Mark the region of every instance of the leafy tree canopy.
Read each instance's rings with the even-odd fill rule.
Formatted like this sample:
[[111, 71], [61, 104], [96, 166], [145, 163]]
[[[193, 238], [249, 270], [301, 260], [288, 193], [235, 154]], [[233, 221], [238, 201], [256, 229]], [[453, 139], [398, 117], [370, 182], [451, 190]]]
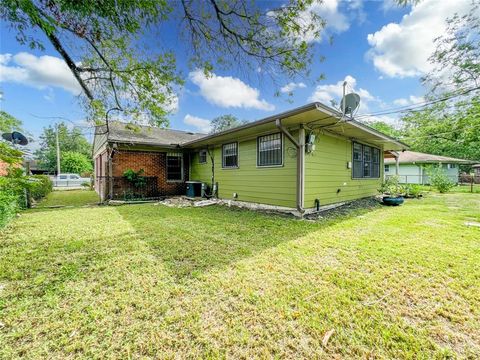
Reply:
[[228, 115], [224, 115], [214, 118], [211, 122], [211, 134], [216, 133], [236, 127], [240, 126], [247, 123], [248, 122], [244, 120], [240, 120], [236, 117], [230, 114], [226, 114]]
[[[18, 150], [13, 147], [11, 143], [3, 140], [3, 138], [0, 138], [0, 161], [5, 162], [9, 164], [19, 163], [21, 160], [22, 153]], [[20, 131], [22, 130], [22, 122], [11, 115], [4, 111], [0, 111], [0, 135], [5, 132]]]
[[393, 126], [383, 121], [372, 121], [367, 123], [369, 126], [379, 131], [392, 137], [397, 138], [401, 136], [402, 132], [398, 129], [397, 129]]
[[[59, 140], [61, 159], [66, 152], [72, 152], [79, 153], [91, 160], [91, 145], [82, 133], [80, 129], [76, 128], [69, 129], [63, 122], [58, 124]], [[39, 165], [49, 171], [54, 172], [56, 169], [56, 131], [54, 126], [45, 127], [40, 138], [40, 149], [35, 152], [35, 155], [39, 161]]]
[[419, 111], [413, 111], [402, 117], [404, 140], [411, 145], [413, 150], [467, 159], [476, 161], [480, 160], [480, 39], [480, 19], [477, 15], [480, 8], [479, 2], [472, 2], [470, 12], [463, 16], [455, 14], [448, 20], [447, 31], [435, 40], [437, 47], [430, 59], [434, 69], [423, 78], [423, 83], [431, 89], [431, 98], [442, 98], [453, 97], [449, 100], [437, 102]]
[[276, 73], [282, 73], [292, 78], [308, 74], [313, 54], [313, 43], [305, 40], [318, 38], [326, 22], [311, 11], [309, 6], [316, 0], [291, 0], [284, 6], [275, 7], [275, 2], [268, 11], [253, 0], [117, 0], [93, 1], [49, 0], [3, 0], [0, 4], [0, 17], [15, 31], [19, 42], [33, 48], [43, 49], [45, 39], [55, 48], [73, 73], [82, 91], [81, 99], [92, 119], [107, 119], [112, 112], [121, 112], [124, 118], [140, 120], [145, 119], [154, 125], [167, 125], [166, 116], [171, 109], [176, 88], [183, 83], [183, 77], [177, 68], [176, 57], [179, 50], [166, 48], [166, 27], [182, 29], [181, 36], [188, 54], [183, 54], [192, 68], [200, 68], [208, 75], [216, 68], [246, 67], [251, 70], [259, 68], [274, 81]]
[[92, 171], [93, 167], [89, 157], [81, 153], [71, 151], [67, 151], [62, 154], [61, 161], [61, 166], [62, 172], [69, 173], [74, 173], [79, 174], [88, 173]]

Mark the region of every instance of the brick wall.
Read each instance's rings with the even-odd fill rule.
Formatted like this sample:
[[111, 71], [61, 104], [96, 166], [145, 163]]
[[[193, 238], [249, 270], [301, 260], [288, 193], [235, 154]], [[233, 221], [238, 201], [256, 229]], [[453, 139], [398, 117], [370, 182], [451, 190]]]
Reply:
[[[135, 171], [144, 170], [144, 176], [157, 176], [157, 187], [160, 194], [158, 195], [181, 195], [185, 194], [185, 182], [167, 182], [166, 175], [166, 152], [153, 152], [141, 151], [119, 150], [114, 153], [112, 161], [112, 169], [114, 177], [121, 177], [126, 170], [131, 169]], [[188, 180], [189, 176], [188, 172], [189, 168], [188, 163], [188, 155], [185, 154], [183, 162], [184, 164], [184, 180]]]

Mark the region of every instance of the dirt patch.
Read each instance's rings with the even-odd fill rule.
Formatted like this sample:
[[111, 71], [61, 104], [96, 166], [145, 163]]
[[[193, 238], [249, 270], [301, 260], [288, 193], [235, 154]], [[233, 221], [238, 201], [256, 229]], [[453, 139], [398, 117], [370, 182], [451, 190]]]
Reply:
[[366, 198], [349, 202], [345, 204], [338, 207], [323, 211], [319, 213], [310, 214], [305, 216], [305, 219], [310, 220], [327, 219], [336, 217], [349, 215], [355, 212], [362, 212], [372, 210], [378, 208], [382, 206], [375, 198]]

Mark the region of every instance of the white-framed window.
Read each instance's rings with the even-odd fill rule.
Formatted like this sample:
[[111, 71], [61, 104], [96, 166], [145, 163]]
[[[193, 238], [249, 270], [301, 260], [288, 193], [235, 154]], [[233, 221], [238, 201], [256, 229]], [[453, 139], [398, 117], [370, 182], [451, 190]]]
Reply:
[[352, 155], [353, 161], [352, 178], [378, 178], [380, 174], [380, 149], [373, 147], [367, 145], [354, 142], [353, 145], [353, 153]]
[[389, 172], [390, 170], [390, 165], [384, 165], [384, 172]]
[[238, 166], [238, 143], [236, 142], [232, 142], [234, 143], [230, 143], [222, 145], [222, 168], [237, 168]]
[[454, 169], [458, 166], [456, 164], [448, 164], [448, 169]]
[[167, 181], [183, 181], [183, 153], [171, 153], [167, 153], [166, 162], [166, 171]]
[[207, 150], [200, 150], [199, 153], [199, 161], [197, 161], [201, 164], [203, 164], [207, 163]]
[[282, 134], [280, 132], [276, 133], [258, 137], [257, 140], [257, 166], [278, 166], [283, 164], [282, 138]]

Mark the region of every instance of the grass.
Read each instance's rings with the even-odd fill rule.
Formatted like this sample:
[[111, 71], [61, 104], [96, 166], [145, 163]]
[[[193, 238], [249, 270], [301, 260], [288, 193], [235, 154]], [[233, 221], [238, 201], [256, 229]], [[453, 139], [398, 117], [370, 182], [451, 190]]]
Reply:
[[[480, 227], [466, 226], [464, 222], [480, 222], [480, 195], [456, 193], [441, 195], [432, 193], [421, 200], [408, 200], [400, 207], [378, 207], [314, 222], [221, 207], [191, 208], [180, 209], [144, 204], [115, 207], [80, 207], [26, 212], [0, 233], [0, 358], [76, 358], [363, 358], [479, 358], [480, 349]], [[63, 193], [58, 200], [70, 204], [77, 193]], [[322, 346], [324, 335], [331, 330], [335, 330], [327, 344]]]
[[99, 198], [97, 194], [93, 191], [87, 190], [61, 190], [59, 191], [54, 191], [47, 195], [47, 197], [37, 205], [35, 209], [41, 209], [54, 206], [76, 207], [77, 206], [88, 206], [97, 204], [99, 202]]
[[[451, 193], [471, 193], [480, 194], [480, 184], [473, 184], [473, 188], [470, 184], [458, 184], [451, 188], [448, 192]], [[419, 185], [423, 192], [424, 191], [438, 192], [436, 189], [429, 185]]]

